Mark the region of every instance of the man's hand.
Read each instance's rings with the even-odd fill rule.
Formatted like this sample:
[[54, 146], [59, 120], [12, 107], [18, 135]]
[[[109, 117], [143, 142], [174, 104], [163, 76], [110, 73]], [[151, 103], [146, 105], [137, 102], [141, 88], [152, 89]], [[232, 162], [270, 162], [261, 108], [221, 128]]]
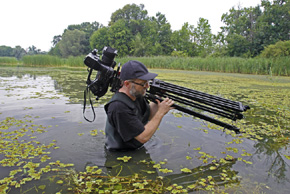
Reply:
[[[162, 119], [166, 113], [170, 110], [174, 108], [170, 107], [174, 104], [174, 101], [170, 99], [166, 98], [161, 102], [159, 100], [155, 100], [157, 101], [157, 110], [155, 114], [150, 116], [153, 116], [151, 120], [145, 125], [144, 130], [142, 133], [135, 137], [135, 139], [142, 143], [146, 143], [153, 135], [156, 131]], [[154, 109], [154, 106], [156, 110], [156, 105], [151, 104], [150, 107]]]
[[168, 98], [165, 98], [161, 103], [160, 101], [156, 99], [158, 105], [158, 109], [157, 112], [158, 112], [164, 116], [164, 115], [168, 113], [169, 110], [173, 109], [173, 107], [171, 107], [174, 103], [174, 101]]

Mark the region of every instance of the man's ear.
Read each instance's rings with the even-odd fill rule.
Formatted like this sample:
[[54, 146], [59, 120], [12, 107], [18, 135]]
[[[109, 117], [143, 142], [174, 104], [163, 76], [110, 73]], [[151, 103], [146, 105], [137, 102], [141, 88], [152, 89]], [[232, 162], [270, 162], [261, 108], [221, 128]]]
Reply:
[[124, 80], [126, 81], [123, 81], [123, 86], [128, 87], [130, 83], [128, 80]]

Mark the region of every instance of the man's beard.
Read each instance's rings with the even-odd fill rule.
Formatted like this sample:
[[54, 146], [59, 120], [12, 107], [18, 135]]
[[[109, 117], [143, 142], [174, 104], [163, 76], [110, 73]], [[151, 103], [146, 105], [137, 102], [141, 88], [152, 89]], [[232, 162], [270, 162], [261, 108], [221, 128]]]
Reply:
[[146, 92], [147, 91], [143, 92], [144, 91], [140, 92], [142, 91], [138, 91], [135, 89], [135, 85], [132, 85], [132, 86], [129, 92], [130, 92], [131, 95], [137, 98], [139, 98], [145, 96]]

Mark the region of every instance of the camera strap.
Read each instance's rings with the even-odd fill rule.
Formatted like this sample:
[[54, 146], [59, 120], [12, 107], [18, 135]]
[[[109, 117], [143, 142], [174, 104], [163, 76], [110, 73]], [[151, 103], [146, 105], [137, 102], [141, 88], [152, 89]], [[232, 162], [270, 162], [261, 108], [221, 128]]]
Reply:
[[[90, 94], [89, 85], [91, 82], [90, 77], [92, 73], [93, 69], [88, 69], [89, 74], [88, 75], [87, 82], [87, 86], [85, 90], [84, 91], [84, 100], [83, 115], [85, 120], [89, 122], [93, 122], [94, 121], [96, 116], [95, 113], [93, 105]], [[93, 112], [93, 116], [94, 116], [93, 120], [90, 120], [85, 117], [85, 112], [86, 106], [87, 96], [88, 94], [90, 104]]]
[[[96, 116], [93, 105], [90, 94], [90, 91], [88, 85], [84, 91], [84, 100], [83, 115], [85, 120], [89, 122], [93, 122], [94, 121]], [[89, 99], [89, 100], [91, 107], [91, 108], [93, 112], [93, 120], [91, 120], [87, 119], [85, 115], [86, 104], [87, 98], [87, 94]]]

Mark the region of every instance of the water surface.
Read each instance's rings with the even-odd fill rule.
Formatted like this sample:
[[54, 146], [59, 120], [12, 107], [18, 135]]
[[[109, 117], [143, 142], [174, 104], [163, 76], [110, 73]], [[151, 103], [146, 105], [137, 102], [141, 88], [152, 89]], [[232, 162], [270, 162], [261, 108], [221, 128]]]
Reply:
[[[162, 176], [171, 183], [177, 183], [185, 187], [204, 177], [213, 176], [217, 185], [221, 186], [232, 183], [232, 188], [226, 189], [227, 193], [232, 191], [266, 193], [288, 193], [290, 176], [289, 169], [290, 160], [285, 156], [289, 156], [289, 139], [282, 142], [276, 142], [274, 138], [264, 135], [261, 139], [241, 138], [219, 130], [214, 126], [209, 127], [207, 122], [185, 115], [181, 115], [176, 111], [172, 111], [164, 117], [158, 131], [144, 149], [132, 152], [118, 153], [108, 153], [104, 148], [105, 137], [104, 132], [106, 116], [103, 106], [110, 98], [112, 94], [108, 92], [98, 103], [93, 98], [96, 115], [96, 120], [91, 123], [86, 121], [83, 117], [83, 95], [87, 73], [86, 70], [40, 68], [8, 67], [0, 67], [0, 120], [2, 121], [9, 117], [43, 126], [46, 133], [34, 133], [30, 136], [26, 137], [25, 141], [34, 140], [46, 145], [53, 143], [56, 149], [50, 149], [50, 162], [60, 161], [64, 163], [73, 163], [75, 171], [84, 171], [87, 165], [96, 165], [102, 168], [103, 172], [112, 175], [127, 175], [139, 173], [153, 179], [158, 176]], [[240, 101], [252, 107], [243, 122], [236, 123], [242, 128], [259, 127], [278, 127], [274, 120], [278, 118], [279, 103], [289, 96], [290, 78], [247, 75], [159, 70], [151, 70], [159, 74], [159, 79], [228, 98]], [[62, 190], [61, 185], [49, 184], [42, 179], [38, 181], [33, 181], [22, 187], [20, 191], [24, 192], [35, 185], [47, 184], [47, 192], [56, 192]], [[212, 161], [227, 157], [229, 155], [235, 158], [215, 170], [211, 169]], [[260, 99], [273, 98], [272, 102], [276, 104], [277, 110], [268, 110], [263, 104], [270, 102], [260, 102]], [[7, 177], [12, 168], [1, 165], [0, 170], [0, 179]], [[133, 157], [127, 164], [116, 159], [125, 155]], [[153, 167], [153, 163], [161, 163], [164, 170], [168, 168], [169, 172], [163, 172]], [[289, 131], [289, 121], [281, 121], [278, 126]], [[231, 178], [227, 181], [219, 179], [224, 171]], [[92, 111], [87, 107], [85, 115], [92, 120]], [[180, 171], [185, 168], [191, 169], [192, 173], [184, 173]], [[18, 189], [12, 189], [10, 193], [20, 193]], [[5, 158], [1, 151], [0, 160]], [[290, 110], [285, 105], [282, 110]], [[35, 193], [33, 189], [27, 192]], [[155, 171], [148, 175], [148, 171]], [[236, 140], [242, 140], [238, 144]], [[287, 119], [288, 115], [282, 117]]]

